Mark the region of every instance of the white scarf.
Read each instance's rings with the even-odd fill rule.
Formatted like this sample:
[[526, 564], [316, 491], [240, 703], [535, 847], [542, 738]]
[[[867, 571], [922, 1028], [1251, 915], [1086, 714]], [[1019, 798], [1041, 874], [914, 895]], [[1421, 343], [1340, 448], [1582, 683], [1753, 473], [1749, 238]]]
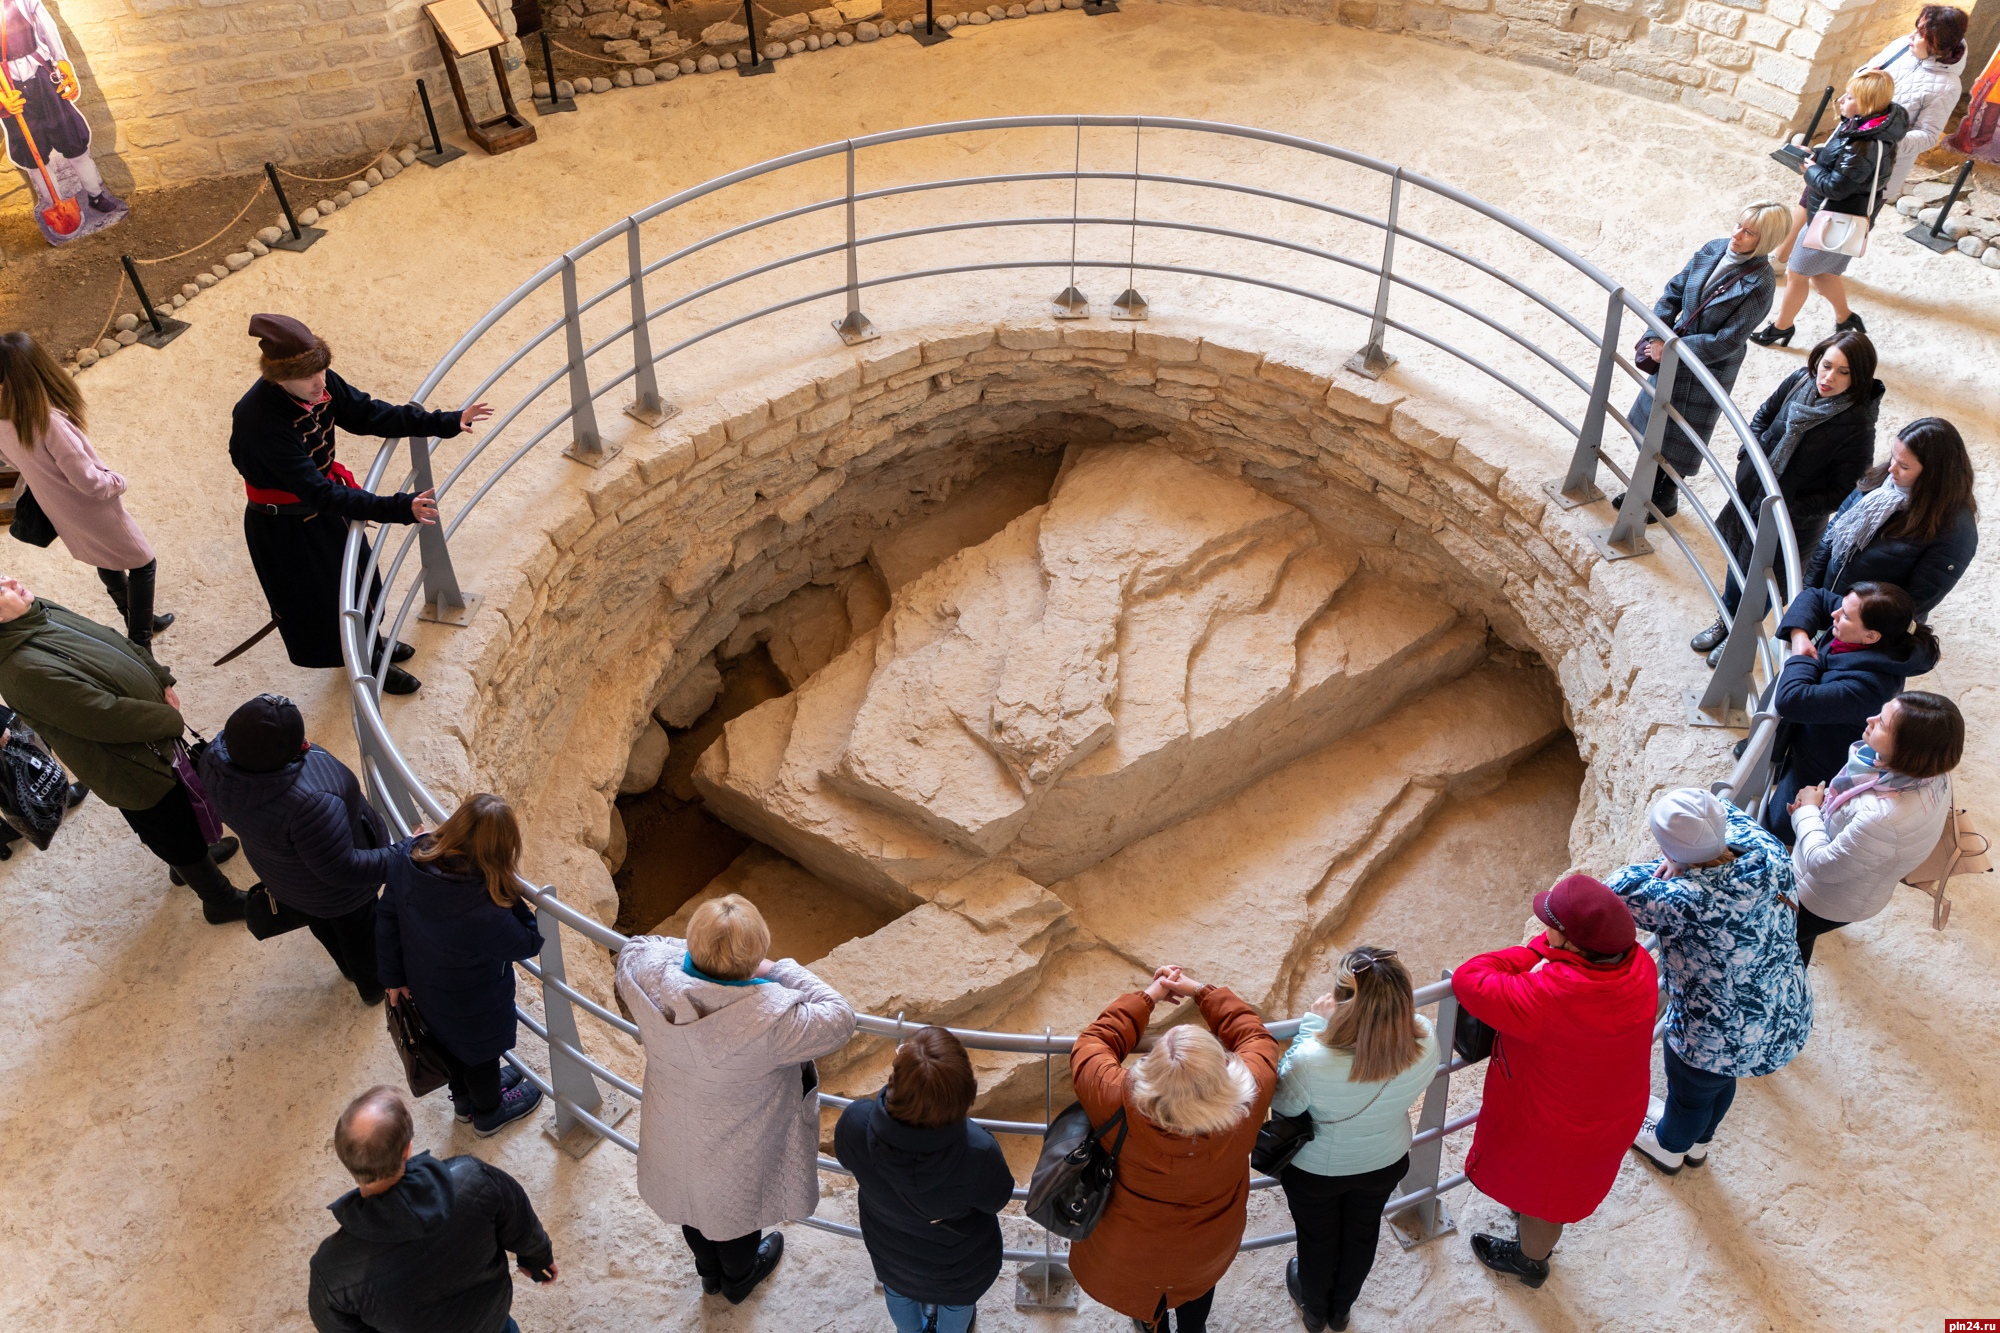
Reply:
[[1883, 483], [1833, 522], [1828, 533], [1831, 543], [1831, 557], [1828, 568], [1829, 587], [1838, 579], [1851, 556], [1868, 545], [1890, 519], [1908, 504], [1909, 494], [1891, 480], [1885, 479]]

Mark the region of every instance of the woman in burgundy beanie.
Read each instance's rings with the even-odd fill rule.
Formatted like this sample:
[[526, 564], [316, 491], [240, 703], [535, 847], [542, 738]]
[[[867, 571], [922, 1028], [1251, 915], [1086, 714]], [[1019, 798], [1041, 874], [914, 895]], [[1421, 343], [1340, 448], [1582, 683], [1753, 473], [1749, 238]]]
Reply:
[[1573, 873], [1534, 898], [1533, 911], [1548, 929], [1528, 945], [1482, 954], [1466, 961], [1451, 977], [1459, 1004], [1496, 1030], [1474, 1141], [1464, 1170], [1478, 1190], [1520, 1214], [1518, 1240], [1477, 1233], [1470, 1244], [1487, 1267], [1539, 1288], [1548, 1277], [1550, 1253], [1565, 1224], [1587, 1219], [1606, 1196], [1648, 1108], [1653, 1024], [1659, 1001], [1657, 972], [1651, 954], [1636, 945], [1635, 923], [1625, 903], [1594, 877]]
[[[351, 473], [335, 459], [335, 430], [381, 437], [453, 437], [492, 413], [484, 402], [457, 412], [428, 410], [414, 404], [396, 405], [365, 396], [330, 369], [331, 348], [300, 321], [281, 314], [256, 314], [247, 331], [261, 343], [260, 378], [233, 408], [230, 456], [244, 480], [248, 501], [244, 522], [248, 551], [292, 663], [323, 668], [342, 666], [339, 632], [339, 577], [349, 522], [436, 523], [437, 509], [433, 492], [378, 495], [359, 487]], [[383, 676], [382, 689], [390, 694], [412, 694], [421, 682], [393, 664]], [[414, 650], [399, 642], [392, 660], [405, 661]], [[371, 603], [380, 591], [378, 579], [370, 592]]]

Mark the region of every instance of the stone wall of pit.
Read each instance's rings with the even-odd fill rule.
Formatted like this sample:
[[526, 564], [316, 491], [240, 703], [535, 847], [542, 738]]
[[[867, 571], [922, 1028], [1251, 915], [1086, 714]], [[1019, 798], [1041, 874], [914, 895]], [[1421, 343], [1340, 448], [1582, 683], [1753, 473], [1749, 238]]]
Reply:
[[776, 384], [748, 410], [693, 410], [628, 447], [598, 473], [537, 500], [535, 525], [505, 539], [506, 558], [476, 571], [488, 607], [453, 646], [470, 673], [460, 687], [438, 678], [392, 722], [412, 759], [441, 790], [495, 789], [523, 799], [535, 837], [532, 872], [609, 921], [616, 896], [600, 858], [631, 741], [656, 702], [748, 616], [816, 577], [860, 560], [874, 533], [939, 489], [984, 470], [998, 452], [1089, 438], [1147, 439], [1260, 487], [1360, 539], [1376, 562], [1484, 615], [1503, 639], [1542, 656], [1558, 674], [1580, 750], [1591, 769], [1570, 841], [1577, 864], [1605, 868], [1638, 842], [1645, 803], [1662, 786], [1706, 781], [1727, 771], [1729, 733], [1680, 727], [1681, 695], [1698, 668], [1683, 640], [1707, 615], [1677, 554], [1607, 564], [1586, 539], [1604, 514], [1549, 505], [1540, 468], [1525, 475], [1506, 462], [1511, 447], [1438, 406], [1340, 371], [1293, 365], [1183, 332], [1050, 325], [999, 327], [872, 343]]

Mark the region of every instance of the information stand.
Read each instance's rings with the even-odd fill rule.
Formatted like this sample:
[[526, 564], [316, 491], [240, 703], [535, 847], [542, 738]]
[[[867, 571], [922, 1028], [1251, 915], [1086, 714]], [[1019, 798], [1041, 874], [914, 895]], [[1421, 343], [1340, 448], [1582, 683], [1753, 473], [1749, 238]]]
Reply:
[[[431, 23], [460, 115], [468, 136], [488, 154], [497, 154], [534, 142], [538, 135], [533, 125], [526, 121], [516, 106], [500, 52], [506, 40], [478, 0], [433, 0], [422, 7]], [[488, 53], [504, 109], [502, 115], [483, 121], [475, 119], [469, 106], [457, 60], [483, 51]]]

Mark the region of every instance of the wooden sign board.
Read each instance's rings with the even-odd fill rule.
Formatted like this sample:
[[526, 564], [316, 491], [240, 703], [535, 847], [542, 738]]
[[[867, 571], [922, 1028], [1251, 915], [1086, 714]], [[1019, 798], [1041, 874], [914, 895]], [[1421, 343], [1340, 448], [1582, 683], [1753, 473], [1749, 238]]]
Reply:
[[433, 0], [422, 7], [454, 56], [462, 57], [478, 53], [504, 44], [505, 39], [478, 0]]

